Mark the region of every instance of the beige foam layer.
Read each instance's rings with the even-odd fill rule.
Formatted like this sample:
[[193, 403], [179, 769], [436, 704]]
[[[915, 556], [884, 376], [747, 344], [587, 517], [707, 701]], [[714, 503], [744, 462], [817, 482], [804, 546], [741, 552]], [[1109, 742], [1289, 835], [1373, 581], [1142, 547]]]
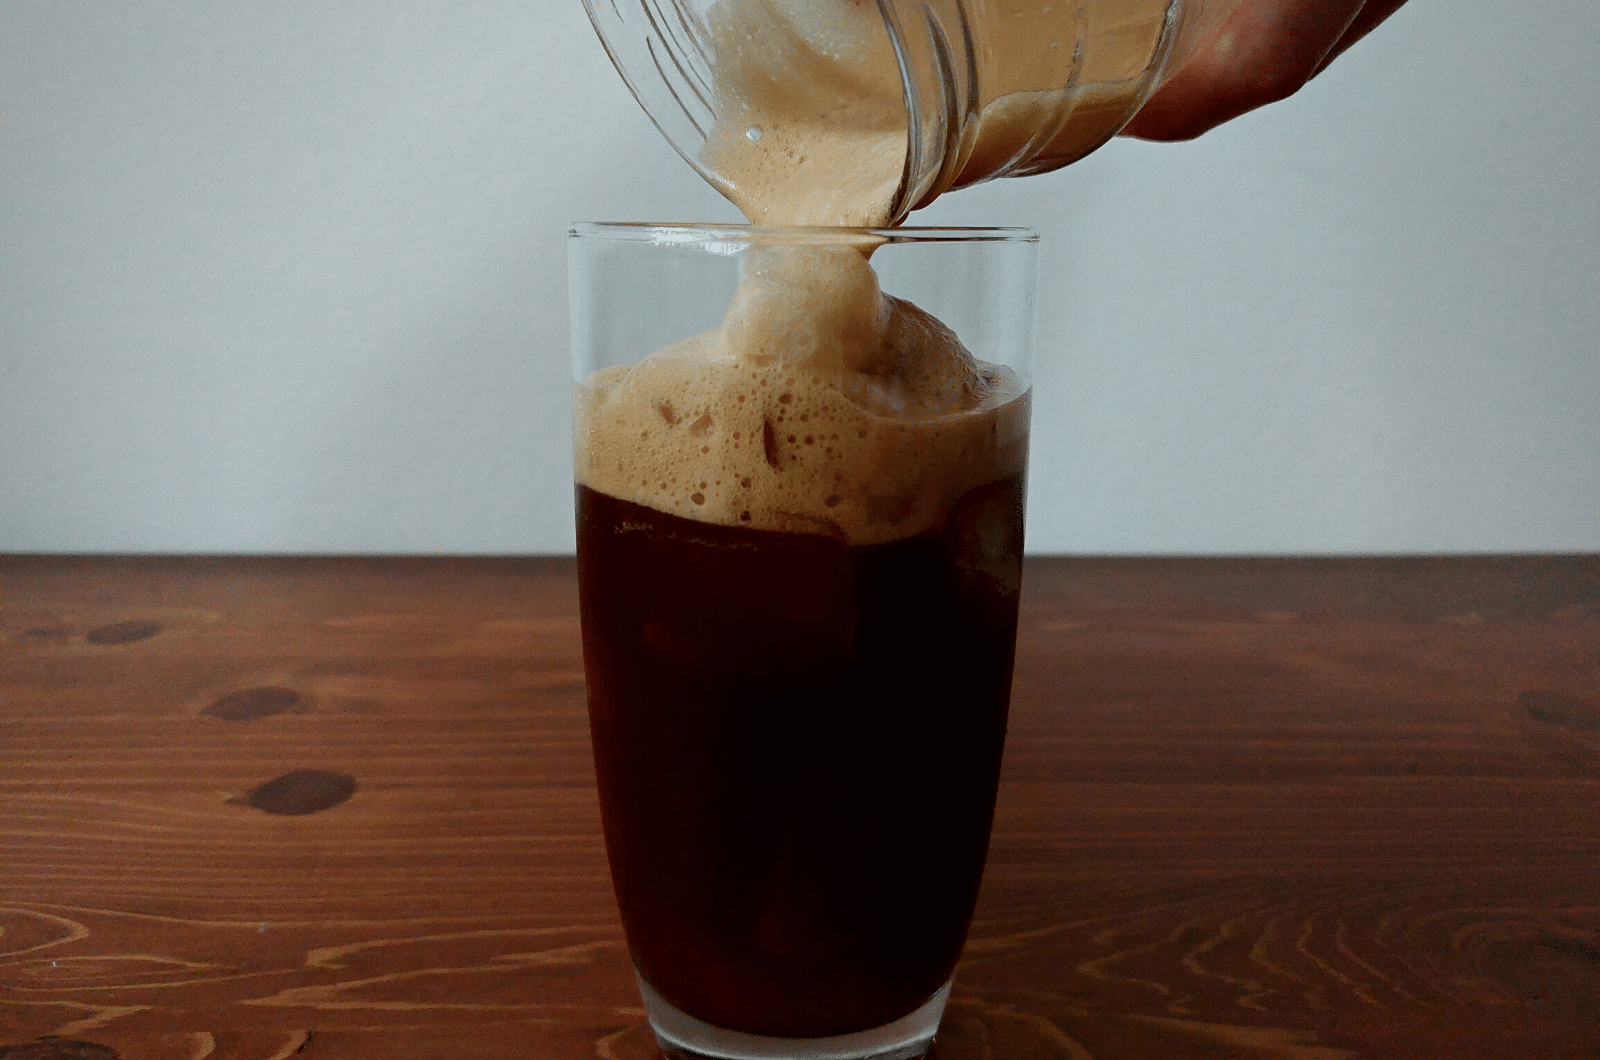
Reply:
[[1028, 397], [1010, 371], [976, 361], [945, 326], [910, 303], [881, 295], [869, 264], [852, 248], [757, 248], [748, 252], [746, 273], [723, 326], [628, 365], [599, 372], [577, 389], [576, 477], [590, 488], [675, 515], [722, 525], [828, 535], [857, 545], [903, 539], [940, 525], [957, 499], [972, 489], [1021, 472], [1026, 460]]

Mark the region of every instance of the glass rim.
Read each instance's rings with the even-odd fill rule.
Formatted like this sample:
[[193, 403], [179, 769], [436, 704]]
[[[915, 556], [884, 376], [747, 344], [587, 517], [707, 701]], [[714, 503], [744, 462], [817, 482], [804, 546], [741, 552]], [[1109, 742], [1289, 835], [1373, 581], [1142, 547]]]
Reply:
[[1022, 227], [913, 226], [880, 228], [860, 228], [825, 226], [759, 226], [742, 224], [629, 222], [573, 222], [567, 232], [570, 239], [601, 240], [658, 245], [751, 244], [928, 243], [1038, 243], [1039, 235], [1034, 229]]

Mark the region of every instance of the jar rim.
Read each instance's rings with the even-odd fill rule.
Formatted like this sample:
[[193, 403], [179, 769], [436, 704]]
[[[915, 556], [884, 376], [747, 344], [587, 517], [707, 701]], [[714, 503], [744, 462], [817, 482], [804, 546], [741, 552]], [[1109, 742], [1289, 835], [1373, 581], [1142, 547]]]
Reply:
[[713, 243], [815, 245], [850, 243], [895, 244], [918, 243], [992, 243], [1039, 242], [1038, 233], [1029, 227], [1007, 227], [912, 226], [883, 228], [857, 228], [826, 226], [757, 226], [745, 224], [627, 222], [580, 222], [572, 222], [567, 235], [574, 239], [690, 245]]

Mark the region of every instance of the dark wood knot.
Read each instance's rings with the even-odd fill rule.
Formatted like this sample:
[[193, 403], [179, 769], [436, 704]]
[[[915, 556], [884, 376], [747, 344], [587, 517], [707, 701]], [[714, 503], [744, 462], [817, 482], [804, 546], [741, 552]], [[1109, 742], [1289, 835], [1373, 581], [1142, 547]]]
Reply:
[[200, 713], [227, 721], [249, 721], [285, 712], [300, 702], [300, 694], [290, 689], [279, 687], [255, 687], [232, 692], [219, 697]]
[[119, 1054], [109, 1047], [91, 1042], [66, 1039], [53, 1036], [44, 1036], [30, 1043], [0, 1047], [0, 1060], [120, 1060]]
[[1539, 721], [1578, 731], [1591, 732], [1600, 732], [1600, 702], [1571, 693], [1541, 689], [1525, 690], [1519, 699], [1529, 715]]
[[350, 775], [316, 770], [297, 770], [270, 780], [255, 788], [241, 801], [252, 808], [274, 815], [303, 816], [329, 809], [346, 801], [357, 791], [358, 783]]
[[150, 638], [161, 632], [162, 626], [157, 622], [132, 620], [103, 626], [89, 632], [86, 636], [88, 642], [99, 645], [117, 645], [130, 643]]

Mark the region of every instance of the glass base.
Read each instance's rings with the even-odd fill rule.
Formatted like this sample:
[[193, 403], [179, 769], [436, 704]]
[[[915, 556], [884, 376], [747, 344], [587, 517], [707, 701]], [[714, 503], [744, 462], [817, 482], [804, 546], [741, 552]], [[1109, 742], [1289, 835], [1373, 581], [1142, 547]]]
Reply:
[[693, 1018], [666, 1001], [639, 976], [639, 984], [648, 1018], [661, 1050], [669, 1060], [918, 1060], [930, 1049], [952, 985], [948, 980], [929, 1000], [909, 1015], [877, 1028], [841, 1035], [811, 1038], [770, 1037], [722, 1029]]

